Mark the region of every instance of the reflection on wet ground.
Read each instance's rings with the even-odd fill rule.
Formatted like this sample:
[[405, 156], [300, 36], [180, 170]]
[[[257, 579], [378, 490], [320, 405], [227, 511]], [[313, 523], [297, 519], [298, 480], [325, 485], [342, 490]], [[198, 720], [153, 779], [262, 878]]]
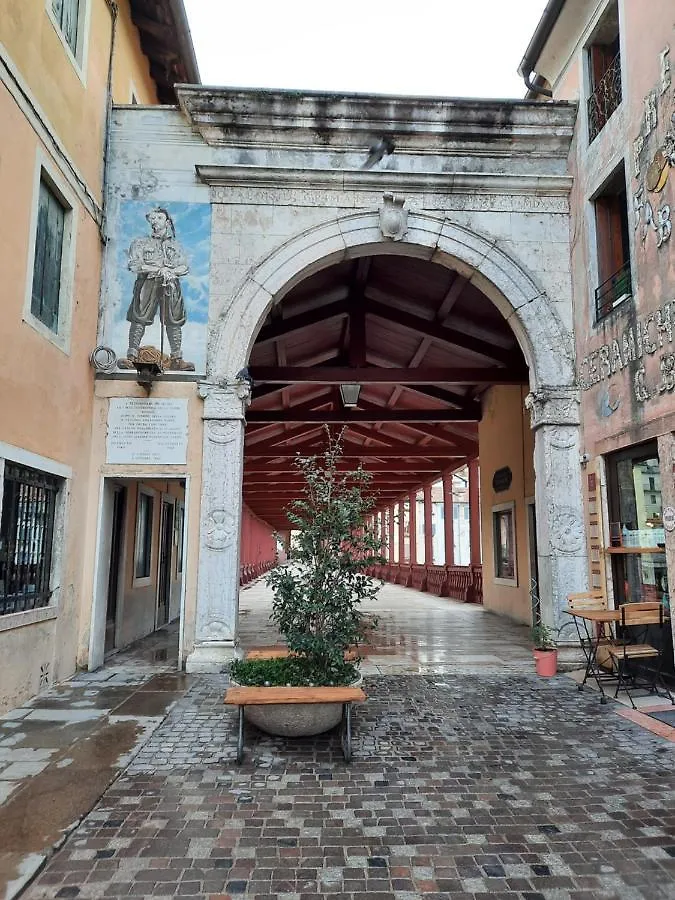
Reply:
[[[363, 606], [364, 613], [378, 617], [378, 625], [362, 666], [363, 674], [393, 674], [411, 672], [422, 674], [458, 674], [512, 672], [531, 672], [533, 667], [527, 627], [509, 621], [488, 612], [482, 607], [432, 595], [396, 585], [384, 584], [376, 600]], [[259, 581], [242, 590], [240, 601], [240, 641], [243, 648], [280, 643], [280, 636], [269, 620], [272, 596], [264, 581]]]
[[89, 810], [163, 719], [169, 709], [188, 689], [190, 677], [177, 671], [178, 627], [174, 623], [122, 652], [110, 656], [105, 666], [94, 672], [83, 672], [0, 718], [0, 897], [13, 897], [35, 873], [53, 849]]

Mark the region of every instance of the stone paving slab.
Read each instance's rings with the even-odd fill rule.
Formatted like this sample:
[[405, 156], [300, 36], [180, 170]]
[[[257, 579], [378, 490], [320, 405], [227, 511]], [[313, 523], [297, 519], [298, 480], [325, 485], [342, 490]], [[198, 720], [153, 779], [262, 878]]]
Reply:
[[336, 734], [301, 740], [271, 738], [248, 728], [246, 762], [234, 765], [236, 711], [223, 707], [225, 676], [200, 676], [29, 889], [25, 897], [144, 897], [275, 898], [279, 900], [479, 900], [483, 897], [529, 900], [668, 900], [675, 897], [675, 791], [673, 745], [618, 716], [613, 702], [601, 707], [595, 694], [580, 694], [566, 677], [544, 680], [523, 674], [422, 676], [407, 674], [366, 678], [369, 701], [354, 713], [354, 762], [345, 766]]
[[82, 673], [35, 698], [31, 702], [0, 717], [0, 898], [16, 897], [68, 833], [86, 815], [164, 717], [168, 708], [188, 689], [188, 676], [171, 672], [173, 647], [177, 630], [174, 626], [150, 638], [141, 648], [116, 655], [111, 665], [97, 673]]

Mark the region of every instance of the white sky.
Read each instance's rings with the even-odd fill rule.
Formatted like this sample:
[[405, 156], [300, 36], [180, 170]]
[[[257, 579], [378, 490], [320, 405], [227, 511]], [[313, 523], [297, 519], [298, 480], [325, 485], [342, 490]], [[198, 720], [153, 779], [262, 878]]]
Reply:
[[465, 97], [523, 97], [526, 89], [516, 71], [547, 0], [349, 0], [257, 0], [232, 3], [221, 0], [184, 0], [189, 20], [203, 84], [212, 85], [262, 87]]

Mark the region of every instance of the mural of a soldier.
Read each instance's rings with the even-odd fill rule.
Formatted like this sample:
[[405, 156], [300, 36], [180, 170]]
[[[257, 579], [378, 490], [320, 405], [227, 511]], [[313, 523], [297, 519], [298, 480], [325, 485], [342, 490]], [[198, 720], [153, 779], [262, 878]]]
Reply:
[[182, 340], [182, 328], [186, 321], [185, 306], [179, 279], [190, 271], [184, 250], [176, 239], [174, 223], [168, 211], [160, 206], [147, 212], [146, 217], [151, 229], [151, 235], [133, 240], [128, 252], [128, 269], [136, 275], [132, 298], [126, 317], [130, 324], [127, 357], [118, 361], [119, 368], [128, 369], [133, 368], [146, 327], [152, 325], [158, 312], [161, 324], [165, 329], [170, 349], [170, 361], [168, 368], [175, 371], [194, 371], [194, 364], [183, 359], [181, 346]]

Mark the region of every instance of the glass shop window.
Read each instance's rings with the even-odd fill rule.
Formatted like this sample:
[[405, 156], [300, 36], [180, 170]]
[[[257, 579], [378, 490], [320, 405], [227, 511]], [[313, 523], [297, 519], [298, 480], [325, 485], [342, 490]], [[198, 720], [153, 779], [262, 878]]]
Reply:
[[617, 604], [629, 602], [660, 601], [668, 609], [670, 604], [666, 565], [660, 469], [656, 443], [648, 443], [608, 456], [608, 473], [610, 516], [610, 545], [614, 591]]

